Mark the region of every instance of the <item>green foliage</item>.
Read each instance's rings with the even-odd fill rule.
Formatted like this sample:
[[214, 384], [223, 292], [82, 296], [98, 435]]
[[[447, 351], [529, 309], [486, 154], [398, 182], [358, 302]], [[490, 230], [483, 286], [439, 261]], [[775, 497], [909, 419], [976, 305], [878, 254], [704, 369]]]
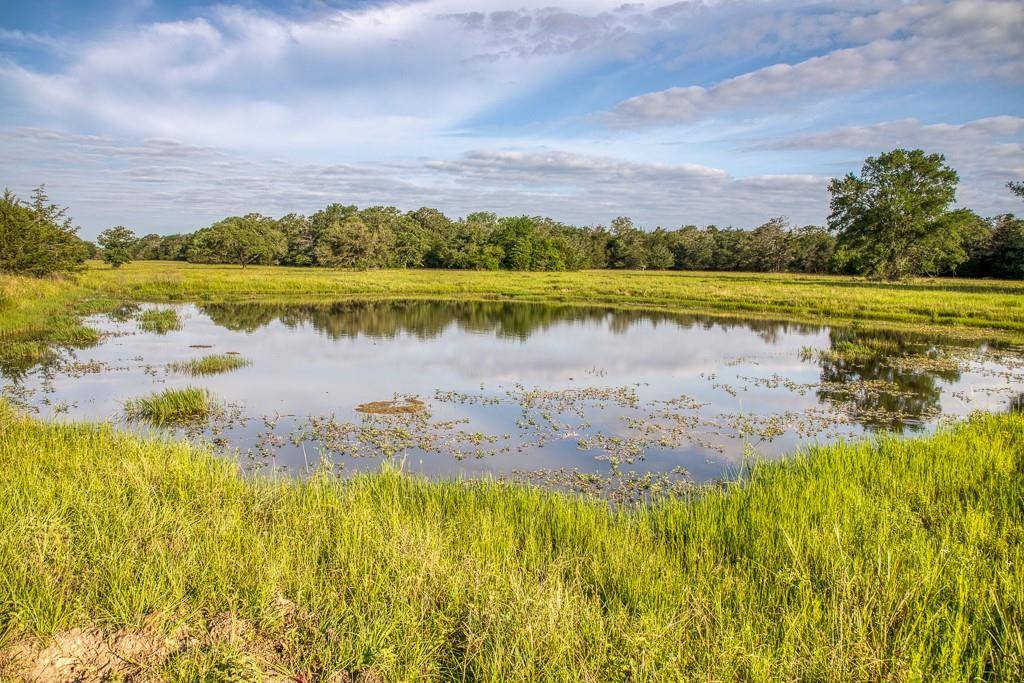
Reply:
[[287, 245], [285, 237], [278, 229], [275, 221], [254, 212], [241, 217], [230, 217], [195, 233], [188, 251], [188, 260], [197, 263], [233, 263], [244, 267], [254, 264], [269, 264], [277, 262], [286, 253]]
[[155, 643], [177, 630], [174, 642], [127, 664], [124, 679], [223, 680], [543, 680], [642, 681], [711, 680], [1020, 680], [1024, 671], [1021, 608], [1024, 597], [1024, 520], [1024, 415], [984, 416], [921, 440], [888, 438], [822, 447], [776, 462], [755, 462], [741, 481], [645, 505], [612, 507], [601, 501], [493, 481], [431, 482], [392, 470], [335, 478], [324, 473], [300, 480], [239, 476], [234, 462], [180, 442], [141, 439], [107, 425], [45, 424], [0, 410], [0, 577], [1, 667], [10, 666], [7, 649], [77, 627], [115, 635], [121, 629], [153, 628]]
[[89, 248], [77, 235], [77, 227], [73, 226], [65, 208], [60, 207], [50, 202], [42, 185], [34, 190], [31, 202], [23, 202], [7, 189], [0, 198], [0, 271], [37, 277], [58, 273], [70, 273], [79, 270], [89, 252]]
[[224, 373], [250, 365], [249, 361], [237, 355], [223, 354], [211, 354], [201, 358], [178, 362], [172, 362], [168, 364], [168, 370], [198, 376]]
[[926, 154], [921, 150], [897, 149], [865, 160], [860, 177], [849, 173], [845, 178], [832, 180], [829, 186], [831, 197], [829, 226], [839, 237], [837, 249], [846, 255], [845, 260], [869, 276], [887, 279], [899, 279], [914, 275], [931, 274], [954, 267], [968, 257], [957, 240], [965, 224], [965, 216], [948, 216], [948, 208], [954, 200], [958, 176], [940, 154]]
[[138, 241], [133, 231], [123, 226], [115, 226], [104, 231], [99, 234], [97, 241], [102, 250], [102, 256], [104, 261], [117, 268], [131, 261], [133, 256], [133, 251]]
[[1024, 219], [1018, 218], [1012, 215], [1003, 215], [996, 218], [992, 231], [989, 244], [987, 261], [991, 275], [1004, 278], [1024, 279]]
[[139, 328], [144, 331], [151, 332], [162, 335], [172, 331], [180, 330], [182, 326], [181, 321], [176, 311], [171, 308], [166, 308], [156, 309], [150, 308], [140, 313], [137, 319]]
[[213, 401], [209, 392], [205, 389], [194, 387], [186, 387], [179, 389], [168, 388], [160, 392], [128, 401], [125, 405], [125, 413], [131, 420], [145, 420], [159, 425], [168, 424], [180, 424], [194, 422], [203, 419], [209, 415], [213, 408]]
[[[625, 216], [614, 219], [610, 226], [579, 227], [538, 216], [499, 217], [491, 212], [476, 212], [456, 221], [427, 206], [407, 213], [388, 206], [358, 207], [334, 203], [311, 215], [288, 214], [276, 220], [256, 214], [228, 218], [191, 234], [144, 236], [127, 249], [129, 259], [188, 260], [192, 262], [332, 267], [356, 270], [398, 268], [541, 271], [600, 269], [840, 273], [894, 279], [915, 275], [953, 275], [1019, 278], [1015, 224], [1002, 219], [994, 226], [967, 209], [949, 211], [957, 174], [942, 163], [942, 156], [897, 150], [866, 161], [860, 178], [852, 174], [832, 182], [833, 203], [829, 229], [817, 226], [794, 227], [778, 216], [751, 230], [718, 226], [641, 229]], [[108, 245], [103, 252], [116, 266], [125, 262], [125, 249]], [[81, 259], [96, 247], [83, 242]]]

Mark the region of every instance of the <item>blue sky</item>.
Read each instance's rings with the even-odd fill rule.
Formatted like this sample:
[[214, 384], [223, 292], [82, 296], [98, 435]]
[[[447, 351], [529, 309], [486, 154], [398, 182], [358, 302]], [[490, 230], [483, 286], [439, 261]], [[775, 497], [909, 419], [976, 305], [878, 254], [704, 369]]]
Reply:
[[1024, 173], [1024, 4], [1016, 0], [974, 0], [957, 2], [700, 0], [666, 3], [452, 0], [409, 2], [176, 2], [44, 0], [0, 3], [0, 182], [22, 195], [44, 181], [54, 199], [69, 206], [87, 238], [116, 223], [143, 233], [193, 230], [225, 215], [256, 210], [269, 215], [313, 211], [330, 202], [438, 207], [456, 217], [474, 210], [548, 215], [578, 224], [598, 224], [626, 214], [646, 227], [710, 223], [751, 227], [779, 214], [800, 225], [825, 221], [828, 178], [858, 169], [864, 157], [902, 145], [942, 152], [961, 174], [960, 203], [987, 215], [1021, 209], [1003, 186]]

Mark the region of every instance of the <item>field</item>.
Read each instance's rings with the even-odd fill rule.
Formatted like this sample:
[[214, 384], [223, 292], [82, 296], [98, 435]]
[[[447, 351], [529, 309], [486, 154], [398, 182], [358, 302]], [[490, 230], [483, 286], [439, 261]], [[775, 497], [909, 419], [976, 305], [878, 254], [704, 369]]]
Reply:
[[922, 441], [892, 439], [822, 448], [778, 464], [757, 464], [744, 483], [650, 506], [614, 510], [605, 503], [499, 483], [429, 483], [391, 470], [342, 482], [325, 476], [303, 482], [242, 479], [231, 464], [187, 445], [140, 440], [103, 425], [45, 425], [4, 412], [0, 421], [0, 528], [0, 615], [8, 671], [53, 661], [61, 647], [80, 654], [109, 649], [125, 657], [85, 659], [123, 677], [140, 671], [189, 680], [255, 680], [258, 672], [301, 680], [351, 680], [604, 680], [867, 679], [1016, 680], [1024, 671], [1021, 501], [1024, 497], [1024, 416], [987, 416]]
[[[1017, 680], [1024, 676], [1024, 414], [979, 415], [917, 440], [888, 436], [812, 448], [778, 462], [757, 461], [735, 481], [641, 504], [613, 505], [604, 500], [493, 480], [430, 482], [393, 467], [344, 479], [322, 472], [307, 479], [244, 475], [235, 463], [197, 445], [135, 436], [109, 424], [42, 422], [0, 406], [0, 680], [26, 675], [41, 680], [149, 679], [246, 681], [537, 680]], [[1020, 343], [1024, 338], [1024, 283], [929, 279], [893, 285], [832, 276], [639, 272], [493, 273], [438, 271], [338, 271], [132, 263], [117, 271], [94, 265], [72, 282], [0, 276], [0, 371], [11, 377], [46, 358], [54, 346], [88, 346], [98, 338], [79, 317], [132, 301], [206, 301], [303, 297], [430, 297], [570, 302], [943, 331], [958, 335]], [[151, 412], [186, 404], [171, 396]], [[155, 332], [172, 323], [152, 316]]]

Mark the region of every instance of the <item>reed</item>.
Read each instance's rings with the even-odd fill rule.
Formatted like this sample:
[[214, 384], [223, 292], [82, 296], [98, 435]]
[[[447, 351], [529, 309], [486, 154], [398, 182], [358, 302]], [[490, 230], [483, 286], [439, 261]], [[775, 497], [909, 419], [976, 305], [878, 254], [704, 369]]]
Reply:
[[125, 405], [125, 414], [132, 420], [144, 420], [160, 425], [193, 422], [206, 418], [212, 412], [213, 400], [207, 389], [191, 387], [171, 388], [145, 396], [129, 400]]
[[250, 361], [238, 355], [224, 354], [211, 354], [200, 358], [168, 363], [168, 369], [174, 372], [198, 376], [218, 374], [227, 372], [251, 365]]

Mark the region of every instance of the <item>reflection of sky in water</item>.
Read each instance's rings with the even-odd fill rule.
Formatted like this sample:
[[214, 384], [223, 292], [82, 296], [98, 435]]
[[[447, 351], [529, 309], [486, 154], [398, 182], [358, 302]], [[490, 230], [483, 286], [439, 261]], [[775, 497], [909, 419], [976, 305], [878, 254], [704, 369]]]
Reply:
[[[697, 479], [712, 478], [739, 464], [744, 445], [722, 414], [775, 415], [836, 408], [811, 388], [802, 394], [781, 386], [769, 388], [748, 379], [777, 377], [808, 386], [823, 379], [823, 361], [800, 354], [802, 348], [829, 349], [837, 332], [822, 327], [753, 321], [739, 322], [653, 314], [517, 304], [412, 303], [325, 307], [243, 306], [178, 306], [184, 329], [162, 335], [137, 332], [134, 322], [91, 321], [100, 328], [115, 333], [97, 347], [76, 352], [79, 360], [106, 364], [107, 372], [55, 376], [39, 413], [61, 420], [54, 407], [70, 403], [70, 418], [118, 419], [125, 399], [167, 387], [203, 385], [221, 399], [242, 405], [250, 421], [225, 433], [242, 450], [252, 446], [264, 426], [261, 415], [283, 415], [276, 432], [284, 437], [303, 416], [334, 414], [339, 421], [359, 421], [356, 404], [392, 398], [393, 393], [418, 395], [428, 401], [434, 420], [470, 419], [463, 429], [497, 435], [512, 434], [510, 453], [458, 461], [445, 454], [410, 452], [405, 467], [435, 475], [505, 473], [518, 469], [574, 467], [595, 472], [607, 472], [609, 464], [578, 448], [576, 438], [549, 438], [543, 448], [515, 449], [524, 435], [515, 425], [523, 410], [516, 402], [497, 405], [463, 404], [434, 400], [436, 390], [502, 397], [517, 384], [530, 388], [634, 387], [642, 405], [686, 395], [706, 405], [698, 413], [708, 423], [699, 430], [723, 452], [691, 442], [649, 449], [644, 459], [623, 467], [639, 472], [667, 470], [681, 464]], [[975, 409], [1000, 410], [1023, 388], [1019, 371], [1013, 381], [981, 371], [1000, 369], [994, 364], [974, 363], [968, 371], [940, 377], [913, 373], [913, 388], [926, 398], [906, 405], [931, 404], [944, 414], [961, 415]], [[165, 372], [165, 363], [230, 351], [242, 353], [253, 365], [227, 374], [196, 378]], [[586, 409], [587, 434], [628, 435], [622, 415], [642, 417], [650, 412], [611, 405]], [[751, 438], [757, 454], [771, 457], [791, 450], [802, 442], [792, 426], [768, 443]], [[315, 444], [306, 444], [306, 452], [289, 444], [278, 452], [277, 463], [293, 466], [317, 459]], [[863, 428], [850, 423], [829, 431], [833, 436], [857, 435]], [[376, 458], [346, 460], [346, 468], [376, 467]], [[584, 419], [569, 412], [559, 419], [575, 426]], [[27, 378], [27, 387], [40, 388], [39, 374]], [[953, 395], [960, 391], [971, 397], [967, 403]]]

